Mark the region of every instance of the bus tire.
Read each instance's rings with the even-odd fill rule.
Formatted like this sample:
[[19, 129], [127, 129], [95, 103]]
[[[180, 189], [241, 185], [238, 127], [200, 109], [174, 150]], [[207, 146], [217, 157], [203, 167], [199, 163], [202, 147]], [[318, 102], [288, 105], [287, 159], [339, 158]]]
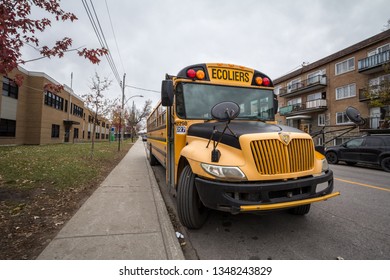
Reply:
[[304, 215], [308, 214], [310, 210], [311, 204], [305, 204], [307, 205], [303, 205], [290, 209], [290, 213], [294, 215]]
[[177, 199], [177, 207], [178, 215], [180, 220], [183, 225], [190, 229], [198, 229], [202, 227], [206, 220], [208, 216], [208, 210], [203, 204], [200, 199], [195, 184], [195, 175], [192, 171], [190, 166], [188, 165], [184, 167], [184, 168], [180, 176], [178, 184]]
[[159, 162], [158, 162], [157, 158], [153, 155], [152, 151], [152, 147], [150, 144], [149, 149], [149, 162], [151, 166], [155, 166], [158, 165]]

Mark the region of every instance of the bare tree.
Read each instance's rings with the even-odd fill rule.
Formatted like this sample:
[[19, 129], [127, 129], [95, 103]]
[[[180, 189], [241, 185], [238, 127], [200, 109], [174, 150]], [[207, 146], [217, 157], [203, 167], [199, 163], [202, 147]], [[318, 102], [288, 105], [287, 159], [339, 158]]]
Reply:
[[99, 118], [106, 117], [112, 110], [116, 100], [110, 100], [104, 97], [104, 92], [109, 89], [110, 85], [111, 85], [112, 81], [107, 78], [101, 78], [96, 71], [95, 76], [91, 78], [91, 83], [90, 88], [91, 92], [87, 94], [82, 96], [85, 100], [87, 105], [93, 113], [93, 121], [92, 119], [93, 125], [92, 131], [91, 160], [93, 157], [94, 151], [94, 147], [96, 131], [96, 126], [99, 122]]
[[135, 105], [134, 100], [132, 106], [127, 115], [127, 125], [131, 132], [132, 141], [134, 141], [134, 135], [137, 129], [139, 129], [140, 125], [141, 122], [148, 117], [151, 112], [152, 107], [151, 109], [152, 100], [148, 99], [150, 100], [146, 100], [141, 110], [137, 109]]

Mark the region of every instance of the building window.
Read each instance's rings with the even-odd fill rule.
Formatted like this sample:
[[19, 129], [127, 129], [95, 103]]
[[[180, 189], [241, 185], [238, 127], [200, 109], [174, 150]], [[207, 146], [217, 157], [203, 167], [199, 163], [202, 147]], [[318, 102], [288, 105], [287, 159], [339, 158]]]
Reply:
[[16, 133], [16, 122], [15, 120], [1, 119], [0, 120], [0, 136], [3, 137], [15, 137]]
[[356, 84], [351, 84], [349, 85], [337, 88], [336, 89], [336, 100], [344, 99], [346, 98], [355, 97], [356, 95]]
[[336, 124], [340, 125], [341, 124], [350, 124], [352, 123], [349, 119], [345, 113], [346, 112], [337, 112], [336, 115]]
[[325, 114], [319, 114], [318, 117], [318, 126], [325, 126], [326, 120]]
[[275, 95], [279, 95], [280, 93], [281, 86], [276, 86], [274, 89], [274, 91]]
[[72, 114], [81, 118], [83, 117], [83, 109], [80, 107], [74, 104], [73, 103]]
[[79, 137], [79, 129], [78, 128], [74, 128], [74, 139], [78, 139]]
[[48, 91], [45, 92], [44, 101], [45, 105], [49, 106], [62, 111], [64, 108], [64, 99], [61, 97]]
[[303, 85], [300, 78], [296, 79], [295, 79], [291, 81], [287, 84], [287, 91], [288, 93], [292, 91], [296, 90], [302, 87]]
[[319, 70], [315, 72], [311, 73], [307, 75], [307, 85], [309, 85], [315, 83], [323, 82], [326, 83], [326, 80], [325, 75], [326, 71], [324, 68], [323, 70]]
[[372, 56], [380, 53], [385, 52], [390, 50], [390, 44], [386, 44], [384, 45], [379, 47], [372, 51], [368, 52], [368, 56]]
[[3, 85], [2, 94], [3, 96], [7, 96], [13, 98], [18, 99], [18, 87], [13, 80], [3, 76]]
[[302, 101], [302, 99], [300, 96], [299, 98], [295, 98], [288, 101], [287, 100], [287, 105], [301, 105]]
[[312, 101], [320, 99], [322, 99], [322, 93], [320, 92], [316, 93], [314, 93], [307, 96], [307, 101]]
[[52, 124], [52, 128], [51, 135], [52, 138], [59, 138], [60, 132], [60, 125]]
[[335, 67], [336, 76], [347, 72], [352, 71], [355, 69], [354, 57], [348, 59], [336, 64]]

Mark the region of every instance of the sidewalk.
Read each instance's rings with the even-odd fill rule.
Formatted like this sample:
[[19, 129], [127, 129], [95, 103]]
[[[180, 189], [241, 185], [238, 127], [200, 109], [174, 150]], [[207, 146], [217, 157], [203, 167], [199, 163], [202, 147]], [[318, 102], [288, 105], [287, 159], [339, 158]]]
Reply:
[[121, 260], [125, 259], [148, 260], [154, 259], [169, 260], [174, 259], [183, 260], [184, 257], [170, 220], [163, 200], [152, 170], [147, 160], [143, 142], [138, 140], [123, 159], [108, 176], [100, 186], [83, 205], [72, 218], [49, 244], [37, 259], [104, 260]]

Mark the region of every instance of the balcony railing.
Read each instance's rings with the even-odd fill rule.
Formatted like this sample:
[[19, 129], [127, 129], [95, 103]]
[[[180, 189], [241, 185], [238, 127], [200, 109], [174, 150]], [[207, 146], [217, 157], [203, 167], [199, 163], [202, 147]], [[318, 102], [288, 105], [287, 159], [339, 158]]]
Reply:
[[318, 111], [322, 111], [327, 109], [327, 100], [323, 99], [316, 99], [318, 100], [309, 101], [304, 104], [297, 104], [285, 106], [280, 108], [278, 113], [282, 116], [298, 114], [303, 113], [308, 113]]
[[388, 129], [390, 125], [390, 121], [386, 119], [382, 119], [379, 117], [369, 117], [365, 118], [366, 121], [363, 126], [360, 126], [360, 129]]
[[382, 52], [375, 55], [370, 56], [358, 61], [358, 71], [360, 72], [369, 71], [370, 73], [384, 64], [390, 62], [390, 50], [388, 51]]
[[280, 89], [279, 96], [283, 97], [284, 96], [291, 96], [315, 90], [325, 87], [326, 87], [327, 83], [327, 79], [326, 75], [318, 75], [297, 83], [291, 84], [286, 87]]
[[312, 108], [316, 108], [327, 107], [327, 100], [323, 99], [319, 99], [315, 100], [306, 102], [306, 108], [308, 109]]

